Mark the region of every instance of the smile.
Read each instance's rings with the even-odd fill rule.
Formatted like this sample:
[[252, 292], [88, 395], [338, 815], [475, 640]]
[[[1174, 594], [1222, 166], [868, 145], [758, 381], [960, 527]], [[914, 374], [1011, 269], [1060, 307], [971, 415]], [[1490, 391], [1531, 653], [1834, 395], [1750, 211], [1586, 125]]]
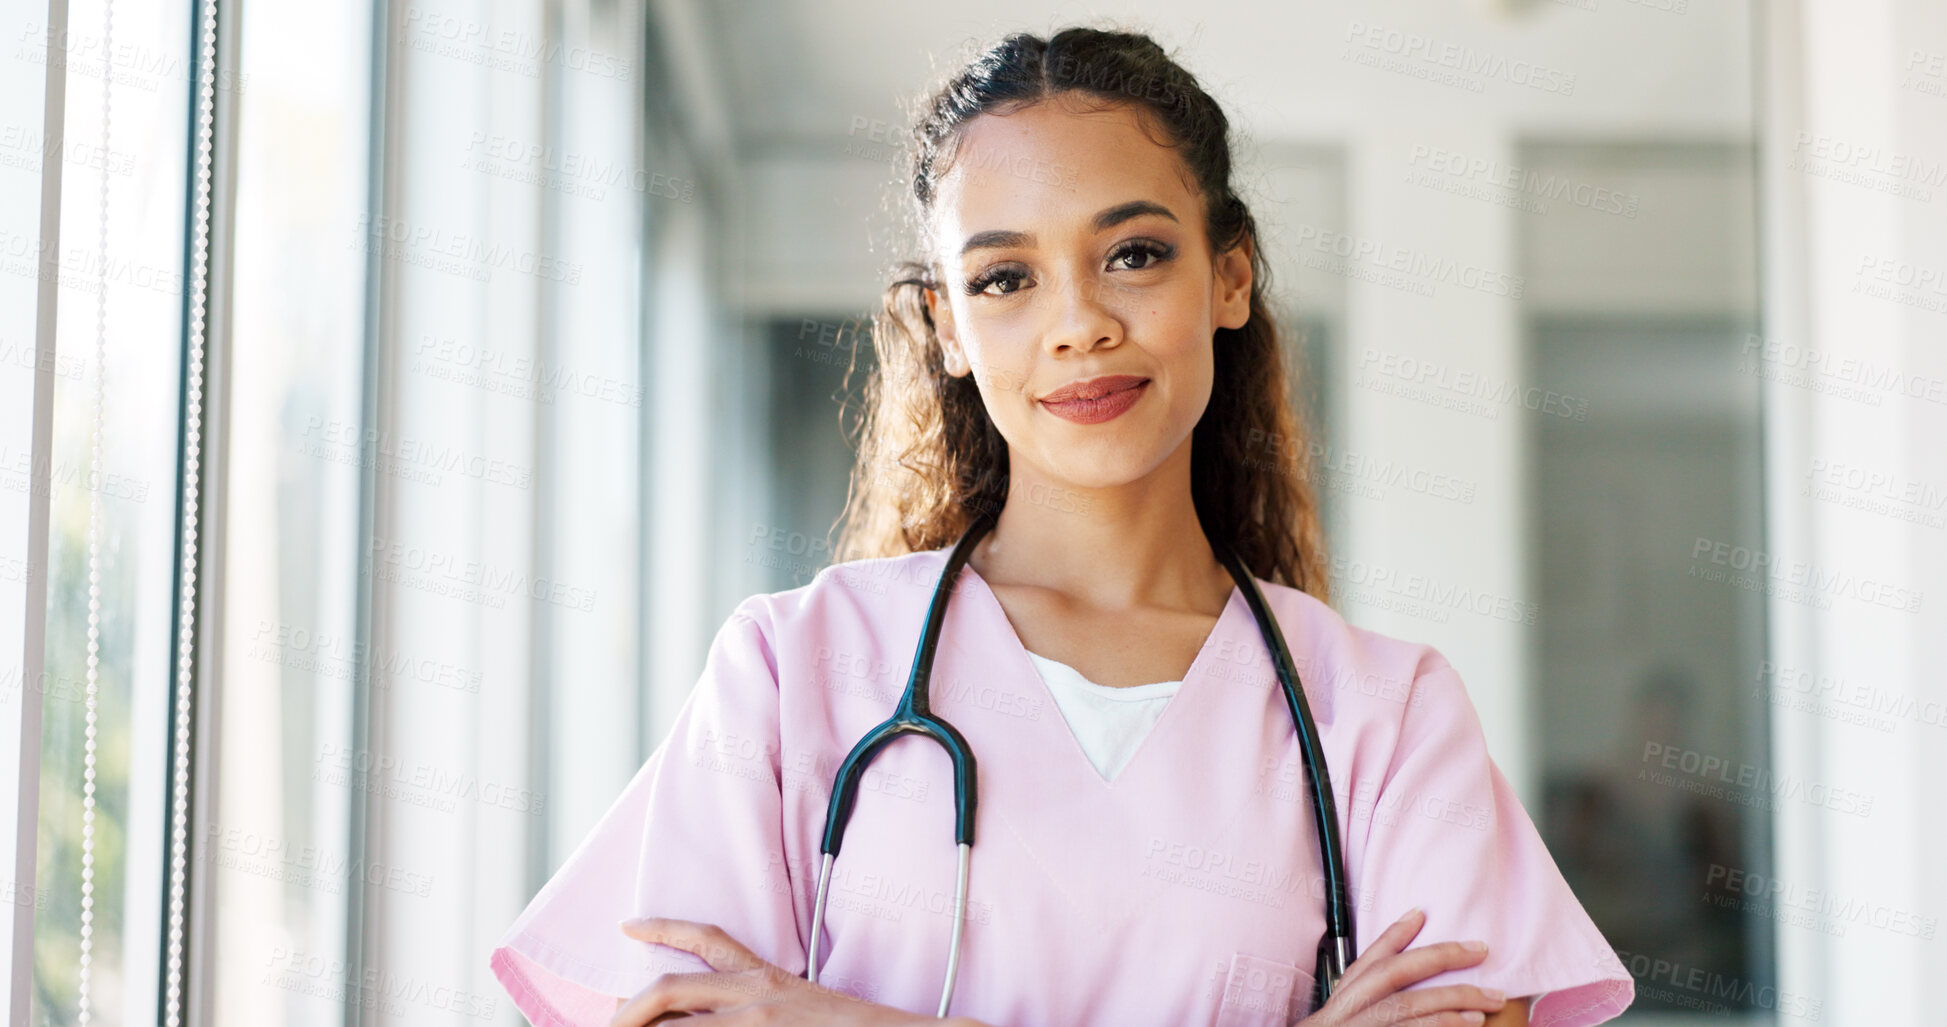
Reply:
[[1069, 384], [1042, 399], [1040, 404], [1051, 413], [1071, 422], [1086, 425], [1106, 422], [1124, 413], [1146, 393], [1150, 379], [1131, 375], [1112, 375]]

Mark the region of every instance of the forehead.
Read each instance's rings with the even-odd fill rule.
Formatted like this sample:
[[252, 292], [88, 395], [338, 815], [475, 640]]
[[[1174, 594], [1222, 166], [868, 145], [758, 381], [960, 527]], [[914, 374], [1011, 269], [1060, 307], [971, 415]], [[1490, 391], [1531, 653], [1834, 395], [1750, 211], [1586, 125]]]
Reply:
[[941, 180], [933, 213], [942, 252], [950, 257], [969, 234], [994, 229], [1029, 231], [1044, 243], [1055, 234], [1086, 232], [1089, 219], [1106, 207], [1137, 199], [1156, 200], [1172, 209], [1184, 225], [1196, 224], [1202, 215], [1195, 183], [1181, 158], [1131, 106], [1077, 98], [1065, 94], [1007, 114], [982, 114], [964, 125], [948, 171]]

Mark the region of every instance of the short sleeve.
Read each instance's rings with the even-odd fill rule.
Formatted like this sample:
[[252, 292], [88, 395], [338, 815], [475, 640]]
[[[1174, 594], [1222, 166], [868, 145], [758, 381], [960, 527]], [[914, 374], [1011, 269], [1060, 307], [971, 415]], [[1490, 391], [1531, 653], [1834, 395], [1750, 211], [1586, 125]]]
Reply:
[[1362, 915], [1357, 932], [1362, 947], [1413, 906], [1421, 906], [1427, 921], [1412, 945], [1479, 939], [1488, 943], [1488, 956], [1480, 966], [1434, 975], [1416, 988], [1465, 983], [1502, 989], [1509, 997], [1536, 996], [1529, 1013], [1534, 1027], [1578, 1027], [1605, 1022], [1621, 1014], [1635, 997], [1633, 979], [1567, 885], [1532, 822], [1488, 753], [1479, 718], [1456, 671], [1442, 661], [1419, 675], [1404, 713], [1393, 757], [1376, 789], [1363, 781], [1353, 798], [1352, 825], [1369, 818], [1360, 880], [1352, 881]]
[[490, 958], [490, 966], [522, 1013], [537, 1027], [576, 1027], [609, 1023], [619, 999], [634, 995], [663, 973], [708, 971], [705, 960], [675, 948], [636, 941], [620, 932], [621, 921], [646, 915], [715, 923], [764, 959], [794, 969], [805, 962], [783, 855], [776, 658], [759, 621], [763, 608], [748, 599], [718, 628], [699, 680], [664, 739], [591, 832], [509, 928]]

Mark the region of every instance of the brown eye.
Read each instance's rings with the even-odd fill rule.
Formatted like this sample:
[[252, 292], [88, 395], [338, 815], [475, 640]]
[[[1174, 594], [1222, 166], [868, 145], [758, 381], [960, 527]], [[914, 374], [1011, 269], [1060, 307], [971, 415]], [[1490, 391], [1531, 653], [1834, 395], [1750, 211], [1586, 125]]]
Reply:
[[[987, 271], [966, 283], [966, 292], [970, 295], [992, 295], [999, 296], [1010, 295], [1020, 289], [1027, 276], [1019, 270], [1011, 268], [999, 268]], [[1011, 286], [996, 293], [987, 292], [989, 286], [999, 283]]]
[[[1111, 263], [1124, 262], [1124, 270], [1147, 270], [1168, 259], [1173, 251], [1170, 247], [1150, 241], [1143, 240], [1130, 243], [1118, 249], [1111, 257]], [[1128, 263], [1131, 259], [1139, 262], [1132, 265]]]

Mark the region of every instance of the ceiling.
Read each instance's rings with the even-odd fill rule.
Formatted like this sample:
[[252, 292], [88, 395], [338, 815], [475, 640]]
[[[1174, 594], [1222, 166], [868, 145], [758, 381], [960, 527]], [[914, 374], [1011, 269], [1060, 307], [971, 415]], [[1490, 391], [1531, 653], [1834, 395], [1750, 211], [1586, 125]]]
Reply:
[[[1070, 24], [1103, 24], [1152, 33], [1216, 94], [1246, 133], [1266, 142], [1345, 137], [1398, 121], [1490, 122], [1522, 135], [1649, 138], [1747, 136], [1751, 118], [1750, 8], [1742, 4], [1689, 4], [1682, 14], [1659, 9], [1674, 0], [1529, 0], [1525, 2], [1277, 2], [1131, 0], [1116, 4], [1020, 2], [996, 8], [915, 3], [910, 0], [670, 0], [696, 16], [735, 151], [744, 160], [762, 159], [783, 150], [807, 155], [841, 150], [859, 122], [901, 125], [903, 105], [964, 53], [1018, 30], [1044, 34]], [[1428, 79], [1465, 60], [1503, 72], [1473, 76], [1482, 89], [1444, 88]], [[1539, 68], [1553, 73], [1568, 89], [1539, 89], [1512, 81]], [[1411, 74], [1360, 63], [1397, 58], [1404, 51]]]

